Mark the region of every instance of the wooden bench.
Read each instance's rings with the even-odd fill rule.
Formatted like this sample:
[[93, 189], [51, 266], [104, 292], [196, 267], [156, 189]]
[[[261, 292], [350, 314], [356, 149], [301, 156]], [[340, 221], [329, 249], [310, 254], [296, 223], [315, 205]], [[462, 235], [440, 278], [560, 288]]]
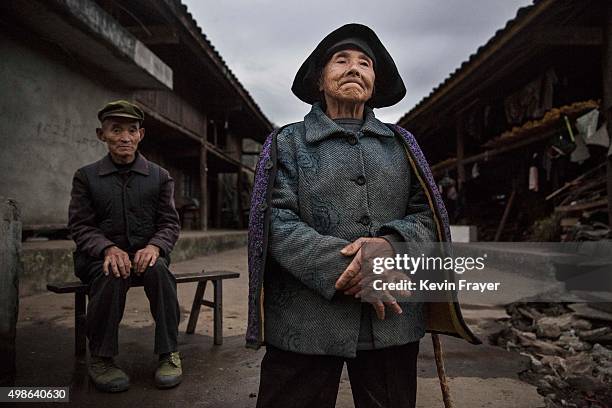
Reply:
[[[174, 275], [176, 279], [177, 284], [193, 282], [198, 282], [198, 284], [194, 298], [186, 331], [187, 334], [193, 334], [195, 330], [201, 306], [206, 306], [213, 309], [214, 323], [214, 345], [221, 345], [223, 341], [222, 330], [222, 286], [223, 280], [237, 278], [241, 275], [237, 272], [227, 271], [204, 271], [200, 272]], [[47, 289], [55, 293], [75, 293], [75, 354], [78, 356], [84, 356], [86, 352], [86, 298], [88, 287], [89, 286], [79, 281], [65, 282], [48, 283]], [[205, 289], [209, 280], [213, 285], [213, 301], [204, 300]], [[135, 284], [130, 287], [142, 286], [142, 284]]]

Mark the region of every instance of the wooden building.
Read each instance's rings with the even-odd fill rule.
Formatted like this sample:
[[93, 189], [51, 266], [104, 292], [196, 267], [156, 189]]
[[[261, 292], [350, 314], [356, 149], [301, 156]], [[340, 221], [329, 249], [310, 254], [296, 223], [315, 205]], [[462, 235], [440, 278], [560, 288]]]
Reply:
[[107, 101], [120, 98], [134, 101], [144, 109], [146, 135], [140, 148], [145, 156], [167, 168], [175, 180], [175, 199], [185, 229], [205, 230], [209, 227], [244, 228], [248, 210], [249, 183], [254, 171], [254, 156], [243, 156], [244, 145], [255, 151], [273, 126], [206, 37], [184, 5], [179, 0], [81, 0], [11, 0], [1, 2], [2, 59], [0, 63], [2, 98], [0, 102], [1, 163], [0, 194], [17, 200], [23, 210], [24, 230], [29, 231], [52, 230], [65, 228], [72, 174], [78, 167], [98, 159], [106, 152], [105, 146], [95, 139], [96, 113]]
[[[481, 240], [533, 240], [534, 222], [543, 222], [555, 214], [568, 227], [585, 222], [585, 216], [607, 225], [612, 221], [612, 161], [609, 137], [612, 131], [612, 2], [601, 0], [539, 0], [522, 9], [483, 46], [397, 122], [415, 134], [428, 159], [448, 206], [452, 223], [478, 225]], [[585, 135], [584, 122], [593, 119], [598, 141], [593, 142], [593, 132]]]

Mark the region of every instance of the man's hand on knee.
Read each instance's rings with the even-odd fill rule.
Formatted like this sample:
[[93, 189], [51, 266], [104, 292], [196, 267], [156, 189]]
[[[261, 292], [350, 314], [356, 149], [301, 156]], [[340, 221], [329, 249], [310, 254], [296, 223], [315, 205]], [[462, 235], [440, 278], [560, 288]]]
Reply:
[[158, 247], [154, 245], [149, 244], [144, 248], [137, 251], [134, 258], [135, 267], [135, 271], [137, 274], [141, 274], [145, 272], [148, 267], [152, 267], [156, 262], [160, 255], [160, 251]]
[[122, 277], [125, 279], [130, 276], [131, 262], [127, 253], [116, 246], [110, 246], [104, 250], [104, 257], [103, 272], [107, 277], [111, 271], [116, 278]]

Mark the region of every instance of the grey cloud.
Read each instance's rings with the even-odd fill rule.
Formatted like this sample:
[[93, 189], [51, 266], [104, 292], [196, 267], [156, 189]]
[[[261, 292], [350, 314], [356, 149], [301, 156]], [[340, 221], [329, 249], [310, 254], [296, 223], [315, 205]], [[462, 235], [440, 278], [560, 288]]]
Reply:
[[331, 1], [319, 0], [304, 1], [240, 0], [222, 2], [183, 0], [207, 36], [242, 83], [272, 122], [279, 125], [300, 120], [310, 108], [295, 97], [290, 90], [293, 77], [304, 59], [327, 33], [348, 22], [359, 22], [370, 26], [375, 30], [394, 58], [408, 89], [407, 98], [393, 107], [377, 110], [377, 116], [386, 121], [395, 122], [408, 111], [482, 45], [515, 14], [518, 8], [531, 3], [527, 0], [385, 0], [380, 1], [346, 0]]

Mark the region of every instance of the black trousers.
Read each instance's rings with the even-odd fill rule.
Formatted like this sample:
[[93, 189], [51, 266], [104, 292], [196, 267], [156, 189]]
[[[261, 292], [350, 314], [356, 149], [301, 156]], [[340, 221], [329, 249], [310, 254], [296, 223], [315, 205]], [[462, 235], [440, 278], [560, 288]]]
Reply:
[[358, 351], [356, 357], [345, 359], [340, 357], [307, 355], [281, 350], [269, 345], [261, 364], [261, 372], [257, 408], [331, 408], [335, 406], [343, 366], [346, 361], [355, 408], [414, 408], [416, 403], [418, 341], [401, 346], [376, 350]]
[[168, 268], [168, 261], [164, 258], [160, 257], [152, 267], [148, 267], [142, 275], [137, 276], [132, 272], [127, 279], [117, 278], [111, 273], [106, 277], [103, 272], [103, 261], [94, 261], [78, 276], [83, 282], [89, 284], [89, 300], [87, 308], [87, 335], [89, 342], [90, 355], [112, 357], [118, 354], [118, 329], [123, 316], [126, 298], [131, 282], [138, 282], [142, 283], [150, 305], [150, 310], [155, 321], [155, 339], [154, 352], [158, 354], [177, 351], [178, 326], [180, 319], [180, 312], [177, 297], [176, 280]]

